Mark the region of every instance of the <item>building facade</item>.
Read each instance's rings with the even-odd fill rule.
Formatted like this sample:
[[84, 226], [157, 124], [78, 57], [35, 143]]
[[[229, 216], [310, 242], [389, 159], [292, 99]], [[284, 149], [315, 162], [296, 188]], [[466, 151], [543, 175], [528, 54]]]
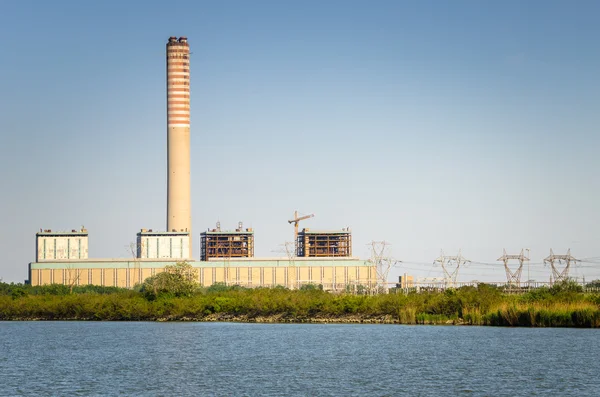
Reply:
[[[373, 288], [376, 284], [376, 269], [369, 261], [352, 258], [292, 258], [246, 258], [244, 259], [214, 259], [207, 261], [188, 261], [197, 271], [197, 282], [204, 287], [219, 283], [249, 287], [269, 287], [282, 286], [293, 290], [309, 284], [322, 286], [324, 290], [337, 291], [348, 291], [360, 286]], [[105, 259], [95, 260], [91, 259], [77, 262], [58, 261], [29, 263], [29, 280], [32, 285], [46, 285], [55, 283], [71, 285], [94, 285], [130, 288], [143, 282], [146, 278], [164, 271], [164, 266], [176, 264], [178, 260], [133, 259], [129, 260], [119, 259]]]
[[221, 231], [219, 225], [217, 228], [201, 233], [201, 253], [200, 260], [207, 261], [216, 258], [250, 258], [254, 257], [254, 232], [252, 228], [243, 229], [240, 222], [239, 227], [233, 231]]
[[136, 256], [140, 259], [192, 259], [189, 257], [190, 247], [190, 234], [186, 232], [155, 232], [151, 230], [142, 229], [137, 235], [136, 244]]
[[352, 257], [352, 239], [350, 230], [328, 231], [315, 231], [305, 228], [297, 235], [297, 257]]
[[50, 229], [42, 230], [36, 234], [36, 262], [41, 262], [51, 260], [79, 260], [88, 258], [88, 231], [83, 228], [78, 231], [76, 229], [69, 232], [54, 232]]

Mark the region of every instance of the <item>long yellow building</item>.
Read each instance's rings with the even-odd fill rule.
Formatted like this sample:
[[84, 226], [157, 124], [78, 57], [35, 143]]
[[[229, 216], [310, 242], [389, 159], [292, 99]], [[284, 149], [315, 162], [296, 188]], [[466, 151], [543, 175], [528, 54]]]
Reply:
[[[268, 287], [281, 286], [292, 289], [296, 289], [308, 284], [322, 285], [325, 290], [336, 291], [343, 291], [355, 288], [360, 285], [367, 288], [376, 286], [376, 269], [369, 261], [352, 258], [302, 258], [296, 257], [292, 259], [284, 258], [267, 258], [217, 259], [206, 261], [188, 261], [193, 267], [198, 269], [198, 283], [204, 287], [219, 283], [249, 287]], [[164, 271], [164, 266], [177, 263], [175, 259], [163, 260], [135, 258], [130, 260], [122, 259], [90, 259], [74, 261], [52, 261], [34, 262], [29, 264], [29, 279], [32, 286], [52, 284], [112, 286], [126, 288], [131, 288], [141, 283], [148, 277]]]

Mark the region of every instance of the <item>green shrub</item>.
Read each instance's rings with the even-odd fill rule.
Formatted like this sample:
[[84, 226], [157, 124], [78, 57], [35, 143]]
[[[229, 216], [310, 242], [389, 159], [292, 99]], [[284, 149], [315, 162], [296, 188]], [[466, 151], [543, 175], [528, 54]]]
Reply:
[[164, 271], [148, 278], [144, 282], [140, 290], [148, 300], [154, 300], [162, 296], [166, 298], [171, 297], [189, 297], [195, 292], [199, 285], [196, 281], [197, 277], [197, 270], [185, 262], [181, 262], [174, 265], [169, 265], [165, 266]]

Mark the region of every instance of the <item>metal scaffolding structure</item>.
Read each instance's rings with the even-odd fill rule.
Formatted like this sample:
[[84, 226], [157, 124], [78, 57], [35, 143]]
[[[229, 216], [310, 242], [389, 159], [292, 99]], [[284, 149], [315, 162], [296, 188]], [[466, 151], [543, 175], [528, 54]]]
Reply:
[[[555, 255], [552, 249], [550, 249], [550, 255], [544, 259], [544, 264], [550, 264], [552, 271], [552, 280], [555, 282], [559, 282], [568, 280], [569, 271], [572, 263], [576, 263], [578, 260], [571, 255], [570, 249], [569, 248], [566, 255]], [[562, 270], [557, 267], [557, 263], [559, 265], [564, 265], [564, 268]]]
[[217, 223], [217, 228], [201, 233], [201, 261], [207, 261], [212, 258], [241, 258], [254, 256], [254, 231], [250, 228], [243, 230], [241, 221], [235, 231], [221, 231], [220, 227], [220, 223]]
[[444, 255], [443, 250], [442, 250], [440, 255], [441, 256], [434, 260], [434, 264], [439, 262], [444, 272], [444, 281], [447, 287], [454, 287], [456, 284], [458, 273], [461, 266], [466, 264], [471, 261], [463, 257], [460, 250], [456, 256], [450, 256]]
[[350, 229], [343, 229], [340, 231], [311, 231], [305, 228], [298, 234], [296, 242], [298, 257], [352, 257], [352, 239]]
[[[519, 255], [507, 255], [505, 248], [503, 251], [503, 256], [497, 259], [499, 261], [503, 261], [507, 278], [508, 285], [514, 285], [518, 287], [520, 286], [520, 281], [523, 268], [524, 261], [530, 261], [529, 257], [525, 256], [523, 248]], [[514, 272], [510, 269], [508, 264], [510, 260], [519, 260], [519, 266]]]

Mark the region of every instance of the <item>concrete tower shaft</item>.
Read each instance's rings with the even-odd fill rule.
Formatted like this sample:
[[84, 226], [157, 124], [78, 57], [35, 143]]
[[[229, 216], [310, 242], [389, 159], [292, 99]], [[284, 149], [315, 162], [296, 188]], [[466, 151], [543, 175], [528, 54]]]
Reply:
[[[186, 37], [170, 37], [166, 46], [167, 64], [167, 142], [168, 148], [167, 159], [168, 165], [167, 180], [167, 231], [189, 232], [191, 238], [191, 219], [190, 156], [190, 92], [189, 45]], [[192, 258], [192, 243], [190, 249], [189, 257]]]

